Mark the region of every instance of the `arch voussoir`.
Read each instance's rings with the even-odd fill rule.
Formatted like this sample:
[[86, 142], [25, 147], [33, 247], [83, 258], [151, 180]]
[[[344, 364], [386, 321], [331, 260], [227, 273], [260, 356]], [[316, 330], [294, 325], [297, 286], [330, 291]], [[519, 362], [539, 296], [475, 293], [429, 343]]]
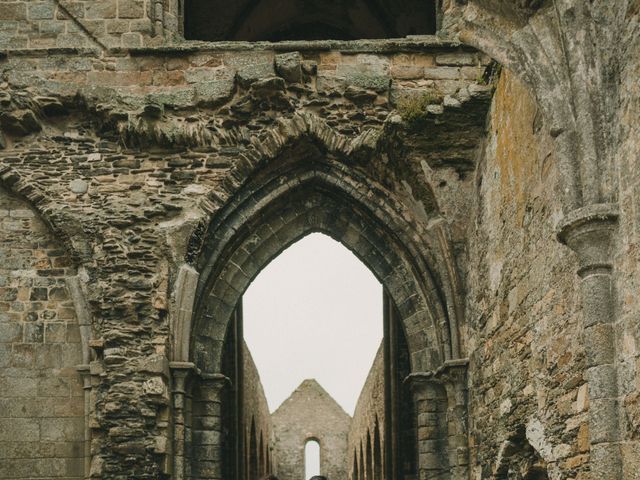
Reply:
[[[379, 185], [373, 183], [366, 193], [359, 186], [363, 180], [355, 178], [340, 162], [320, 160], [313, 155], [298, 163], [292, 162], [288, 168], [279, 165], [269, 179], [269, 168], [252, 183], [248, 183], [234, 195], [229, 204], [213, 221], [209, 231], [216, 242], [206, 244], [200, 259], [201, 283], [198, 288], [200, 301], [194, 324], [194, 342], [198, 342], [198, 331], [205, 332], [209, 343], [215, 347], [223, 342], [232, 311], [251, 282], [263, 268], [285, 248], [309, 233], [322, 232], [342, 243], [368, 266], [385, 287], [400, 313], [415, 369], [435, 368], [451, 356], [450, 334], [439, 330], [448, 329], [447, 316], [448, 309], [430, 263], [436, 257], [413, 243], [425, 233], [421, 227], [407, 222], [407, 215], [397, 202], [379, 202], [381, 194], [385, 199], [394, 198]], [[332, 141], [313, 117], [295, 119], [297, 130], [287, 139], [272, 140], [268, 152], [281, 147], [298, 135], [321, 136], [323, 143]], [[220, 357], [206, 360], [206, 368], [218, 372], [222, 364]], [[219, 324], [214, 328], [203, 326], [203, 321]]]

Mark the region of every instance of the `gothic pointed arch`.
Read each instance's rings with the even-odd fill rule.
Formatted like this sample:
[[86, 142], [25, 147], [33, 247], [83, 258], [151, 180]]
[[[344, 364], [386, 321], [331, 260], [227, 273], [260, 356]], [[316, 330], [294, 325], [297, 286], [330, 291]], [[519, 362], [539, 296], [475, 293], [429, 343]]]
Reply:
[[[278, 160], [271, 161], [247, 179], [224, 208], [213, 219], [208, 227], [196, 268], [200, 273], [192, 337], [192, 357], [200, 369], [210, 372], [219, 372], [224, 336], [234, 307], [255, 276], [285, 248], [309, 233], [322, 232], [342, 243], [366, 264], [387, 290], [399, 310], [410, 351], [413, 371], [434, 369], [445, 361], [459, 356], [458, 328], [455, 310], [451, 308], [452, 287], [440, 273], [446, 269], [443, 265], [446, 261], [422, 240], [430, 235], [426, 228], [411, 219], [411, 213], [384, 187], [351, 169], [329, 152], [323, 151], [308, 137], [303, 136], [282, 150]], [[366, 194], [359, 193], [362, 185], [369, 187]]]

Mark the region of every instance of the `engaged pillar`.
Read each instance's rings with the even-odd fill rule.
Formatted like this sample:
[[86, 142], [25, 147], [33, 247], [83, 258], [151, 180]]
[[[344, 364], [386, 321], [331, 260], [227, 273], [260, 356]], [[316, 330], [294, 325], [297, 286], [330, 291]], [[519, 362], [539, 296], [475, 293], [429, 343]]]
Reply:
[[220, 374], [202, 374], [198, 386], [198, 396], [194, 397], [192, 442], [193, 440], [193, 478], [200, 480], [222, 480], [222, 423], [221, 412], [222, 394], [229, 381], [226, 377]]
[[587, 362], [585, 376], [588, 383], [589, 401], [589, 426], [591, 449], [591, 469], [593, 478], [600, 480], [618, 480], [622, 477], [621, 466], [621, 456], [618, 444], [619, 440], [617, 374], [615, 362], [614, 315], [612, 283], [612, 245], [617, 225], [618, 214], [615, 205], [600, 204], [584, 207], [568, 214], [557, 237], [578, 255], [580, 284], [584, 319], [584, 342]]

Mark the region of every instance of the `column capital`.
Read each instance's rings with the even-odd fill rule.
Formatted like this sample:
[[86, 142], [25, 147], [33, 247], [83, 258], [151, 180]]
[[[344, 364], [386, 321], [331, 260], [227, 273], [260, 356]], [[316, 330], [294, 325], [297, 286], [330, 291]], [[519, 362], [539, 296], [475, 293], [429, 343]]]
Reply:
[[226, 387], [231, 386], [232, 384], [231, 380], [226, 376], [220, 373], [216, 373], [198, 372], [198, 376], [200, 381], [200, 385], [207, 388], [220, 391]]
[[612, 261], [611, 245], [617, 226], [619, 213], [617, 204], [606, 203], [604, 204], [594, 204], [579, 208], [568, 213], [558, 226], [557, 239], [577, 253], [580, 266], [578, 273], [582, 278], [591, 273], [610, 273]]
[[424, 388], [435, 385], [445, 386], [450, 385], [466, 385], [466, 376], [469, 362], [468, 358], [460, 358], [446, 361], [440, 366], [437, 369], [425, 372], [415, 372], [410, 374], [404, 379], [403, 383], [411, 388], [414, 393]]

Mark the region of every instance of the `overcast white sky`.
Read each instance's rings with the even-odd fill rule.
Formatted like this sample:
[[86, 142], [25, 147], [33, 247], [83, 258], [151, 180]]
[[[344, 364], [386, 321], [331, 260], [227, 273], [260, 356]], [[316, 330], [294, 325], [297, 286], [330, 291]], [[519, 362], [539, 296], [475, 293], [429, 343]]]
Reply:
[[344, 246], [325, 235], [316, 233], [302, 239], [283, 252], [262, 271], [244, 295], [244, 330], [245, 338], [259, 371], [271, 412], [275, 410], [305, 378], [315, 378], [351, 416], [382, 338], [382, 287], [369, 270]]

